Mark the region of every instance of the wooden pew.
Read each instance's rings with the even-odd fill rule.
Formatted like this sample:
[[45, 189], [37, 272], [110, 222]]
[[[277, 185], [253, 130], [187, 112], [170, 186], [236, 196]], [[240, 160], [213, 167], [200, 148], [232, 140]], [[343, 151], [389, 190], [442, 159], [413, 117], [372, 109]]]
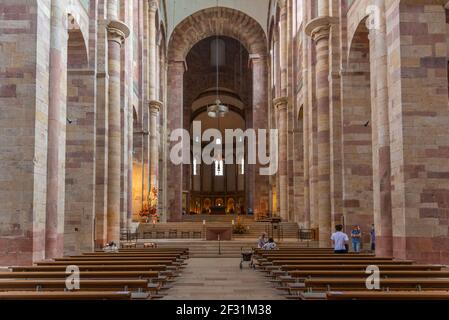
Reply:
[[[349, 291], [366, 290], [366, 278], [314, 278], [310, 279], [305, 279], [304, 284], [296, 283], [290, 286], [290, 291], [307, 291], [311, 292], [328, 291]], [[381, 278], [379, 282], [381, 290], [400, 290], [405, 291], [410, 290], [410, 291], [433, 290], [449, 290], [449, 278]]]
[[305, 260], [296, 259], [292, 260], [273, 260], [271, 264], [280, 266], [289, 265], [343, 265], [347, 264], [358, 265], [366, 265], [364, 266], [373, 265], [410, 265], [414, 262], [410, 260], [384, 260], [362, 259], [352, 259], [348, 260], [342, 259], [336, 259], [314, 260]]
[[165, 256], [176, 257], [180, 259], [184, 259], [184, 256], [180, 253], [137, 253], [133, 254], [127, 253], [106, 253], [102, 254], [90, 255], [86, 255], [70, 256], [65, 258], [90, 258], [111, 257], [146, 257]]
[[136, 261], [141, 260], [165, 260], [176, 261], [179, 259], [176, 257], [170, 256], [166, 256], [144, 257], [138, 257], [134, 256], [130, 257], [111, 257], [107, 256], [109, 257], [92, 257], [70, 258], [57, 258], [52, 261], [59, 262], [84, 261], [102, 261], [106, 260], [113, 261], [121, 261], [132, 260]]
[[[280, 268], [285, 271], [298, 270], [352, 270], [356, 270], [365, 271], [368, 264], [355, 264], [333, 265], [332, 264], [326, 265], [321, 264], [301, 265], [296, 265], [282, 265]], [[444, 267], [441, 265], [411, 264], [387, 264], [389, 265], [381, 264], [376, 265], [382, 270], [407, 270], [426, 271], [424, 270], [433, 271], [439, 271]]]
[[[118, 279], [153, 279], [159, 277], [159, 272], [155, 271], [81, 271], [79, 275], [81, 279]], [[59, 271], [53, 272], [43, 272], [36, 271], [32, 272], [0, 272], [0, 279], [50, 279], [54, 278], [58, 279], [65, 279], [68, 275], [64, 272]]]
[[[111, 279], [88, 280], [80, 279], [80, 289], [83, 291], [120, 291], [118, 290], [129, 291], [145, 292], [149, 291], [149, 281], [142, 279], [138, 280], [134, 279]], [[66, 279], [15, 279], [11, 280], [9, 279], [0, 279], [0, 291], [23, 291], [27, 290], [42, 291], [66, 291]]]
[[25, 291], [8, 291], [4, 292], [0, 292], [0, 300], [127, 300], [131, 299], [132, 293], [127, 291], [121, 292], [102, 292], [91, 291], [53, 292], [49, 291], [45, 292]]
[[[306, 279], [327, 278], [364, 278], [368, 277], [364, 270], [294, 270], [287, 272], [289, 273], [284, 275], [280, 274], [273, 282], [277, 282], [281, 285], [277, 289], [288, 289], [288, 285], [291, 283], [305, 282]], [[380, 278], [449, 278], [449, 271], [432, 271], [388, 270], [382, 270], [380, 273]]]
[[335, 292], [331, 291], [326, 293], [326, 298], [329, 300], [449, 300], [449, 291], [422, 291], [418, 292], [414, 291], [391, 291], [387, 292], [371, 291], [355, 291]]
[[36, 265], [39, 266], [64, 265], [63, 266], [75, 265], [79, 266], [86, 265], [162, 265], [173, 265], [177, 264], [171, 260], [125, 260], [121, 261], [107, 260], [82, 261], [81, 261], [74, 260], [70, 261], [47, 261], [37, 262]]
[[[123, 290], [127, 292], [132, 291], [131, 296], [124, 294], [122, 298], [153, 298], [157, 296], [149, 293], [157, 293], [170, 278], [176, 276], [176, 272], [183, 264], [184, 259], [188, 257], [188, 249], [178, 248], [157, 250], [153, 249], [127, 249], [116, 252], [102, 252], [89, 253], [68, 257], [58, 258], [51, 261], [41, 261], [32, 266], [9, 267], [10, 272], [0, 272], [0, 293], [2, 292], [5, 299], [12, 296], [19, 297], [23, 290], [39, 291], [29, 295], [25, 293], [25, 299], [39, 299], [39, 293], [54, 293], [54, 295], [47, 295], [49, 299], [71, 299], [76, 299], [84, 293], [93, 293], [91, 298], [95, 297], [95, 292], [104, 291], [106, 295], [113, 291]], [[66, 288], [66, 267], [70, 265], [77, 265], [80, 269], [80, 279], [81, 291], [77, 291], [77, 296], [65, 294]], [[58, 296], [59, 292], [64, 294]]]
[[[122, 248], [115, 251], [113, 252], [124, 253], [139, 253], [160, 252], [180, 252], [180, 253], [188, 255], [190, 249], [186, 248], [128, 248], [124, 249]], [[95, 254], [110, 253], [112, 252], [100, 250], [95, 250], [97, 251], [86, 253], [87, 254]]]
[[[334, 260], [345, 261], [361, 261], [363, 260], [376, 262], [383, 261], [394, 261], [390, 258], [380, 257], [354, 257], [342, 256], [344, 257], [336, 256], [319, 256], [313, 257], [307, 256], [303, 257], [299, 256], [268, 256], [267, 259], [269, 261], [284, 261], [282, 260], [291, 261], [313, 260], [318, 261]], [[395, 261], [402, 261], [400, 260], [394, 260]]]
[[[81, 272], [86, 271], [165, 271], [168, 267], [165, 265], [109, 265], [105, 266], [101, 265], [80, 265], [79, 268]], [[8, 268], [14, 272], [49, 272], [66, 271], [66, 265], [49, 265], [47, 266], [15, 266]]]
[[[289, 275], [294, 278], [331, 278], [329, 277], [336, 278], [350, 278], [348, 277], [361, 278], [369, 276], [362, 270], [297, 270], [293, 270], [288, 272]], [[382, 278], [419, 278], [423, 277], [432, 278], [449, 278], [449, 271], [436, 271], [394, 270], [381, 270], [379, 276]]]

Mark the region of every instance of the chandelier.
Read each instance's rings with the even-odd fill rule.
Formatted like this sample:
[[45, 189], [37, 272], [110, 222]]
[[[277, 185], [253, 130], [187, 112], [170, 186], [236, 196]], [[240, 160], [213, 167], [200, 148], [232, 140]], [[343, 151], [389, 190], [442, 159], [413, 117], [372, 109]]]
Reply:
[[228, 106], [224, 105], [219, 99], [217, 99], [214, 104], [207, 107], [207, 112], [209, 117], [214, 118], [221, 118], [225, 117], [226, 113], [230, 112]]
[[215, 44], [216, 44], [216, 51], [215, 49], [216, 55], [216, 99], [215, 104], [207, 106], [207, 113], [210, 118], [223, 118], [229, 111], [229, 110], [228, 106], [224, 105], [219, 98], [219, 50], [218, 21], [219, 21], [218, 16], [218, 0], [217, 1], [217, 20], [216, 18], [217, 24], [217, 32]]

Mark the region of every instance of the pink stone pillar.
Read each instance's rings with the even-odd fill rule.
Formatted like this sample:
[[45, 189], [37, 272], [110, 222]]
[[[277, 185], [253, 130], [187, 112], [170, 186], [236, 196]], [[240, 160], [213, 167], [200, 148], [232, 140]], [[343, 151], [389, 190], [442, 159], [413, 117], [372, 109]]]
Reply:
[[317, 63], [316, 64], [316, 90], [317, 112], [318, 119], [317, 124], [318, 138], [317, 136], [318, 148], [318, 207], [319, 229], [319, 242], [321, 247], [326, 247], [330, 246], [331, 225], [330, 164], [330, 116], [329, 59], [330, 17], [324, 16], [310, 21], [306, 28], [306, 33], [312, 37], [316, 44]]
[[[185, 61], [170, 61], [168, 67], [168, 86], [169, 88], [167, 105], [168, 109], [168, 136], [174, 130], [183, 128], [183, 78], [185, 70]], [[182, 164], [174, 165], [170, 159], [170, 154], [171, 148], [178, 142], [168, 142], [167, 161], [167, 189], [167, 212], [165, 213], [169, 222], [182, 221], [182, 188], [183, 166]]]
[[288, 221], [289, 217], [288, 210], [288, 187], [287, 164], [287, 117], [288, 99], [284, 97], [273, 100], [273, 104], [277, 111], [278, 125], [279, 144], [278, 149], [279, 154], [278, 156], [279, 162], [278, 166], [279, 184], [279, 196], [278, 194], [280, 212], [280, 216], [283, 220]]
[[45, 257], [48, 259], [62, 256], [64, 244], [63, 238], [64, 230], [64, 196], [65, 174], [64, 166], [65, 158], [65, 149], [60, 140], [62, 135], [65, 139], [65, 127], [67, 91], [67, 44], [68, 38], [66, 5], [66, 1], [53, 1], [51, 8], [51, 25], [49, 91], [48, 123], [47, 180], [47, 196], [46, 219], [45, 244]]
[[[250, 55], [250, 60], [252, 72], [253, 90], [252, 101], [253, 99], [252, 120], [253, 128], [267, 128], [268, 126], [267, 110], [268, 96], [267, 88], [268, 88], [267, 62], [265, 57], [255, 54]], [[253, 190], [253, 202], [251, 203], [254, 213], [255, 218], [265, 215], [269, 210], [269, 180], [268, 176], [260, 175], [259, 169], [262, 167], [258, 164], [254, 166], [254, 181], [250, 184], [255, 186]], [[263, 146], [258, 145], [259, 148]], [[268, 151], [268, 146], [266, 146]]]
[[121, 97], [120, 93], [121, 69], [121, 46], [126, 38], [129, 34], [129, 29], [125, 24], [119, 21], [113, 20], [108, 24], [108, 60], [109, 82], [109, 96], [108, 119], [108, 191], [107, 214], [107, 241], [113, 241], [118, 243], [120, 239], [120, 192], [121, 170], [121, 120], [120, 105]]
[[150, 181], [149, 188], [150, 192], [154, 186], [158, 191], [158, 172], [159, 154], [158, 131], [158, 126], [159, 112], [162, 106], [161, 102], [157, 101], [158, 95], [158, 85], [157, 77], [158, 79], [157, 65], [158, 61], [157, 56], [157, 43], [156, 16], [158, 5], [157, 1], [151, 0], [153, 1], [149, 1], [148, 18], [148, 43], [149, 77], [148, 85], [149, 83], [148, 93], [150, 101], [149, 104], [149, 139], [150, 137], [149, 146], [149, 177]]
[[161, 101], [150, 101], [149, 105], [150, 119], [150, 169], [149, 173], [150, 179], [150, 188], [155, 187], [158, 191], [158, 170], [159, 156], [158, 125], [159, 113], [163, 105]]
[[388, 56], [386, 37], [386, 29], [385, 4], [383, 0], [376, 0], [376, 4], [379, 8], [380, 16], [371, 16], [370, 19], [378, 19], [370, 30], [369, 37], [370, 41], [371, 91], [373, 126], [374, 131], [373, 134], [373, 189], [374, 218], [376, 234], [376, 254], [382, 256], [393, 256], [391, 196], [390, 133], [388, 102], [388, 76], [387, 72], [388, 64], [387, 60]]

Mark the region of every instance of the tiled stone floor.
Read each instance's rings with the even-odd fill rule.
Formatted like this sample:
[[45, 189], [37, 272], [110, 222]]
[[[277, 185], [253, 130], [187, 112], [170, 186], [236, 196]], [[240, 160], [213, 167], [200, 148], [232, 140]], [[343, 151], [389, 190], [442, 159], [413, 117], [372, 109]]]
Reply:
[[274, 289], [272, 284], [268, 282], [268, 278], [264, 277], [263, 273], [253, 270], [248, 267], [248, 263], [244, 263], [243, 270], [239, 269], [240, 258], [192, 258], [187, 261], [188, 265], [183, 270], [181, 275], [169, 290], [164, 298], [168, 300], [206, 300], [210, 299], [215, 300], [274, 300], [283, 299], [278, 290]]

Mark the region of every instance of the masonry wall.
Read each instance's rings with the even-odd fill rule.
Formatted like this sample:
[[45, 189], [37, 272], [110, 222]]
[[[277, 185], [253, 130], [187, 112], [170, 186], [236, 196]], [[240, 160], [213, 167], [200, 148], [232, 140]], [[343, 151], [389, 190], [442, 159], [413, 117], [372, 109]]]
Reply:
[[449, 154], [448, 99], [447, 84], [448, 80], [447, 67], [448, 54], [446, 40], [446, 20], [444, 8], [440, 5], [420, 5], [405, 1], [393, 1], [388, 5], [387, 18], [388, 46], [389, 60], [391, 151], [392, 182], [393, 252], [396, 257], [432, 262], [449, 262], [447, 250], [449, 243], [448, 231], [449, 195]]
[[18, 0], [8, 1], [0, 2], [0, 59], [1, 63], [0, 80], [0, 203], [0, 264], [29, 264], [44, 257], [45, 241], [46, 181], [47, 163], [47, 116], [48, 96], [49, 42], [50, 22], [49, 17], [50, 1], [31, 2]]

